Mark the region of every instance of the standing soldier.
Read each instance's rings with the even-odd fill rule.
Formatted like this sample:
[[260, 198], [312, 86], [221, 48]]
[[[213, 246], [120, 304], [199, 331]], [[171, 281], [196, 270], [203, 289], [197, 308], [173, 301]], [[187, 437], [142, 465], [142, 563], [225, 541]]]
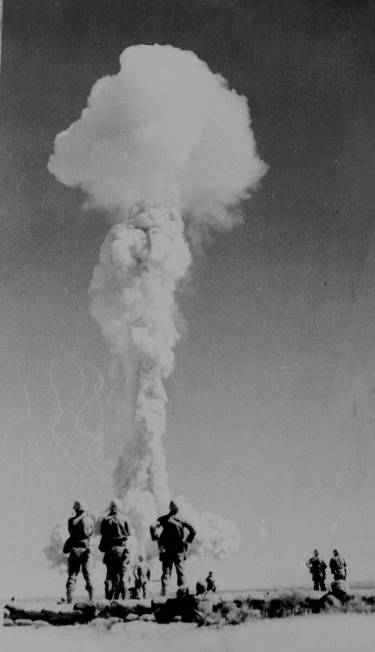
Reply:
[[128, 550], [126, 544], [127, 540], [130, 535], [130, 530], [127, 520], [120, 513], [122, 509], [122, 505], [121, 500], [117, 499], [110, 502], [108, 515], [101, 521], [101, 540], [99, 546], [100, 551], [104, 552], [103, 561], [107, 568], [105, 583], [105, 597], [110, 600], [120, 598], [125, 599], [126, 595], [126, 585], [125, 578], [128, 561]]
[[[158, 518], [156, 524], [150, 527], [151, 537], [153, 541], [158, 541], [159, 551], [159, 558], [162, 563], [161, 590], [161, 595], [166, 595], [166, 590], [174, 564], [176, 570], [178, 587], [185, 586], [184, 563], [188, 546], [194, 539], [196, 533], [193, 527], [188, 523], [177, 518], [178, 511], [178, 507], [172, 500], [169, 505], [169, 513]], [[185, 536], [186, 530], [189, 533]]]
[[71, 603], [77, 577], [81, 568], [90, 600], [93, 600], [93, 588], [90, 571], [91, 561], [90, 539], [93, 533], [93, 521], [87, 512], [84, 500], [76, 500], [73, 505], [74, 515], [68, 519], [68, 525], [69, 537], [65, 543], [63, 551], [69, 553], [68, 566], [68, 578], [66, 586], [67, 603]]
[[335, 581], [342, 580], [346, 580], [347, 575], [346, 562], [344, 558], [339, 555], [337, 549], [333, 549], [333, 556], [330, 561], [329, 564], [331, 572]]
[[327, 565], [320, 557], [317, 548], [313, 552], [313, 556], [306, 562], [306, 566], [307, 566], [312, 576], [314, 586], [314, 590], [326, 591], [325, 582]]
[[151, 574], [149, 565], [145, 562], [143, 557], [144, 556], [140, 555], [136, 564], [133, 569], [134, 583], [134, 587], [137, 598], [141, 597], [141, 592], [144, 599], [147, 597], [147, 585], [150, 580]]

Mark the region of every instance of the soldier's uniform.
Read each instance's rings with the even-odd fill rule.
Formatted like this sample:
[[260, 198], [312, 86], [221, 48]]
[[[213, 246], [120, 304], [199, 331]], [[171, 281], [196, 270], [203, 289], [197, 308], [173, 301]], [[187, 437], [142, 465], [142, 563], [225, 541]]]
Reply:
[[[176, 571], [178, 588], [185, 585], [184, 565], [188, 544], [192, 542], [196, 534], [194, 528], [188, 523], [177, 518], [176, 514], [178, 510], [172, 502], [173, 508], [167, 515], [159, 517], [156, 524], [150, 528], [152, 540], [158, 540], [159, 552], [159, 558], [162, 564], [161, 589], [162, 595], [166, 595], [166, 590], [174, 564]], [[189, 532], [185, 539], [185, 531]]]
[[69, 538], [66, 545], [65, 551], [69, 551], [68, 568], [68, 579], [66, 584], [67, 598], [67, 603], [71, 603], [77, 577], [81, 569], [85, 581], [85, 585], [91, 601], [93, 597], [93, 586], [91, 576], [91, 560], [90, 539], [93, 533], [93, 521], [84, 510], [83, 511], [68, 519]]
[[307, 567], [308, 567], [312, 576], [314, 586], [314, 590], [326, 591], [325, 583], [326, 573], [327, 564], [317, 555], [315, 555], [309, 559], [307, 563]]
[[335, 551], [333, 556], [331, 559], [329, 564], [331, 572], [335, 581], [341, 580], [345, 580], [347, 575], [346, 563], [344, 558], [339, 555], [337, 551]]
[[147, 595], [147, 585], [150, 580], [151, 574], [149, 565], [142, 558], [138, 561], [133, 570], [134, 581], [134, 585], [135, 593], [137, 598], [141, 597], [141, 593], [144, 599]]
[[206, 587], [207, 591], [217, 592], [216, 591], [216, 583], [212, 573], [210, 572], [206, 579]]
[[105, 597], [110, 600], [120, 598], [126, 599], [126, 585], [125, 580], [129, 555], [126, 543], [130, 533], [128, 522], [119, 513], [110, 513], [102, 520], [101, 527], [101, 539], [99, 549], [104, 553], [103, 562], [107, 568], [105, 583]]

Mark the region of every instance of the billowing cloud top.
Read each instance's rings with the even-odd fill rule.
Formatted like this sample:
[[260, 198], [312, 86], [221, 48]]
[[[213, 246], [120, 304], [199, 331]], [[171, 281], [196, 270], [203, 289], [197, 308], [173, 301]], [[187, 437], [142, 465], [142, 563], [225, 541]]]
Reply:
[[50, 158], [48, 169], [60, 181], [69, 186], [80, 186], [89, 196], [89, 204], [123, 216], [131, 207], [140, 203], [152, 205], [178, 205], [184, 213], [214, 228], [229, 228], [237, 218], [225, 209], [246, 197], [268, 168], [257, 156], [246, 98], [229, 89], [226, 81], [221, 75], [212, 73], [206, 64], [193, 53], [169, 46], [139, 45], [125, 49], [120, 58], [121, 67], [118, 74], [99, 79], [93, 87], [88, 102], [79, 119], [56, 137], [55, 152]]

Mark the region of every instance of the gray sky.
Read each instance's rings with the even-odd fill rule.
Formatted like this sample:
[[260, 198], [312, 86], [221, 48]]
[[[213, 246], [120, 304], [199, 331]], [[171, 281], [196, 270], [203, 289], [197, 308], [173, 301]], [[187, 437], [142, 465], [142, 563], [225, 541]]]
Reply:
[[300, 565], [316, 545], [326, 557], [335, 546], [348, 558], [351, 579], [373, 577], [373, 545], [375, 524], [371, 518], [374, 489], [375, 304], [373, 211], [374, 197], [374, 8], [367, 1], [193, 0], [186, 1], [68, 0], [10, 0], [4, 3], [0, 137], [1, 141], [0, 434], [1, 511], [7, 534], [0, 543], [1, 576], [21, 594], [31, 583], [34, 593], [36, 573], [50, 587], [63, 582], [47, 572], [41, 551], [55, 522], [68, 516], [75, 494], [85, 494], [95, 509], [102, 509], [111, 495], [111, 472], [121, 443], [115, 436], [115, 418], [106, 403], [111, 387], [108, 347], [89, 314], [88, 286], [108, 224], [102, 214], [82, 212], [83, 195], [56, 183], [46, 168], [56, 134], [80, 116], [92, 84], [101, 76], [118, 71], [118, 57], [126, 46], [141, 43], [167, 43], [193, 51], [248, 99], [259, 153], [271, 168], [245, 209], [246, 222], [228, 234], [215, 236], [195, 259], [191, 279], [177, 295], [186, 324], [176, 354], [177, 368], [168, 382], [168, 423], [165, 444], [172, 491], [186, 495], [194, 505], [233, 518], [243, 538], [241, 552], [222, 573], [223, 581], [252, 585], [309, 580]]

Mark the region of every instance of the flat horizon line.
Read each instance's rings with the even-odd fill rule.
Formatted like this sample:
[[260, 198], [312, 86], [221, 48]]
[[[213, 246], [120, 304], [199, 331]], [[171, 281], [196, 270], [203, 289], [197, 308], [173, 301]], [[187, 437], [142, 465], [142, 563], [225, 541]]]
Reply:
[[[240, 594], [245, 592], [247, 593], [256, 592], [263, 593], [279, 591], [294, 591], [298, 590], [307, 591], [313, 591], [313, 586], [305, 584], [307, 585], [286, 585], [265, 587], [239, 588], [220, 589], [215, 592], [219, 595], [229, 593], [233, 594], [236, 593]], [[1, 602], [11, 601], [13, 597], [15, 601], [32, 601], [53, 600], [58, 602], [65, 596], [47, 595], [35, 597], [19, 597], [13, 596], [9, 597], [0, 597]], [[354, 581], [348, 581], [349, 587], [353, 589], [375, 589], [375, 580], [356, 580]], [[83, 601], [87, 600], [87, 595], [83, 594], [79, 594], [74, 602]], [[173, 597], [176, 592], [174, 591], [169, 591], [166, 597]], [[98, 594], [97, 600], [105, 599], [103, 594]], [[160, 597], [160, 594], [154, 594], [149, 596], [151, 598]]]

